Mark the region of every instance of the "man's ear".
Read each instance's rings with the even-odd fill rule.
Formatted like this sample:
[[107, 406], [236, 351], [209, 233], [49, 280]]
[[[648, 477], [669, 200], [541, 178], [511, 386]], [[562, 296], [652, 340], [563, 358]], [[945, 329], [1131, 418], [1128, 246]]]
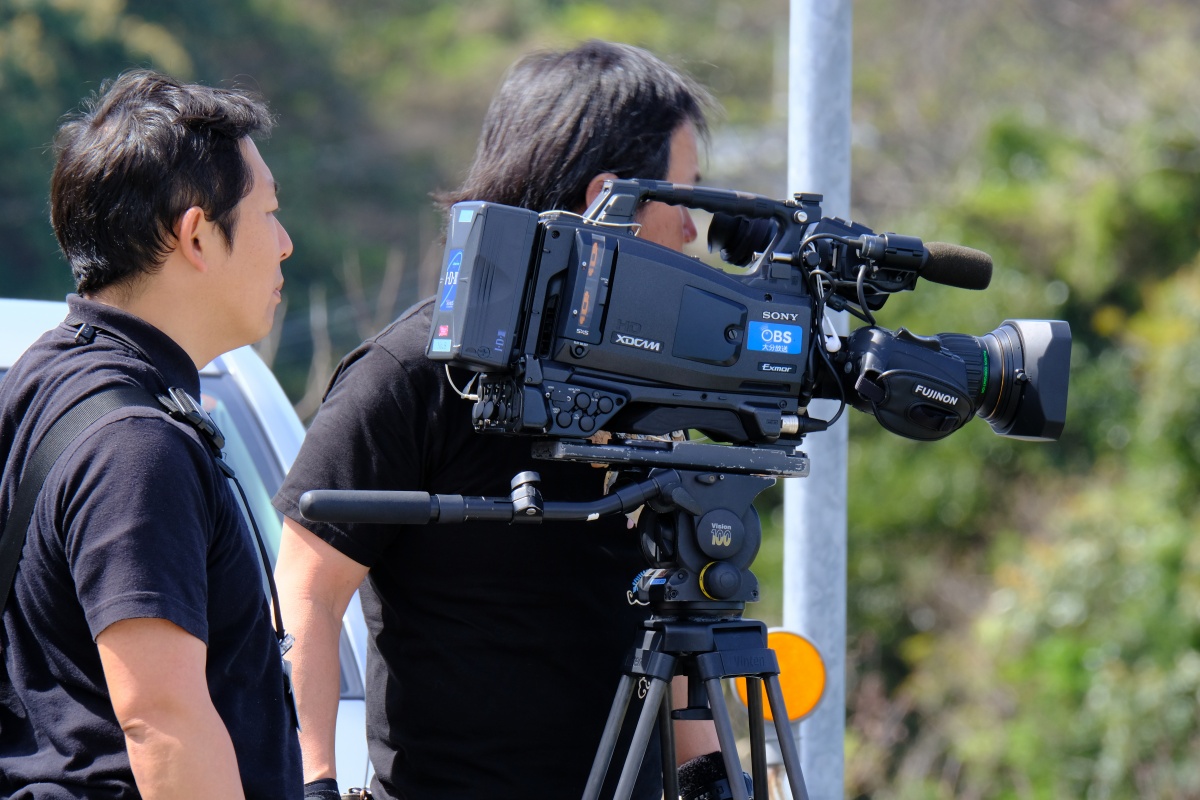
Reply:
[[183, 258], [201, 272], [208, 269], [206, 258], [211, 255], [210, 250], [216, 243], [214, 236], [217, 232], [214, 224], [207, 220], [202, 209], [193, 205], [182, 214], [177, 230], [177, 250]]
[[604, 182], [608, 180], [617, 180], [619, 176], [610, 172], [596, 174], [589, 182], [585, 194], [585, 208], [579, 210], [582, 211], [589, 207], [603, 189]]

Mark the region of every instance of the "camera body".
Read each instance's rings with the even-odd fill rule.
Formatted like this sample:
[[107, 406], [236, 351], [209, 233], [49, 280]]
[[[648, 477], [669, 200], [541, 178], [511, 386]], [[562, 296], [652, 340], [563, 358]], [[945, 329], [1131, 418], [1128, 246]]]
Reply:
[[[869, 325], [842, 339], [823, 326], [827, 309], [846, 309], [869, 320], [891, 293], [912, 289], [917, 278], [965, 264], [969, 281], [979, 282], [979, 256], [943, 255], [912, 237], [874, 233], [860, 224], [821, 217], [819, 195], [803, 194], [784, 202], [749, 194], [650, 181], [612, 181], [583, 216], [561, 212], [540, 213], [486, 202], [461, 202], [452, 208], [445, 257], [427, 354], [479, 373], [472, 421], [479, 431], [559, 437], [589, 437], [599, 431], [652, 435], [693, 428], [720, 442], [755, 445], [790, 444], [828, 425], [805, 411], [812, 397], [835, 398], [874, 414], [890, 430], [910, 438], [941, 439], [980, 412], [1002, 433], [1040, 439], [1056, 438], [1064, 420], [1070, 335], [1065, 322], [1008, 322], [1012, 335], [922, 337]], [[636, 210], [649, 199], [713, 210], [723, 256], [753, 249], [754, 267], [741, 273], [727, 272], [636, 236]], [[1039, 390], [1037, 368], [1048, 358], [1065, 378], [1047, 391]], [[1023, 331], [1030, 326], [1054, 329], [1028, 353]]]

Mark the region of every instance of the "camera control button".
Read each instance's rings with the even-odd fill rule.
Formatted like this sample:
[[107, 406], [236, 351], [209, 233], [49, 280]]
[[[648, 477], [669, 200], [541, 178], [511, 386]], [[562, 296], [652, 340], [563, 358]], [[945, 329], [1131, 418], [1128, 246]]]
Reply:
[[613, 408], [613, 401], [607, 397], [601, 397], [597, 402], [597, 407], [599, 412], [605, 414], [609, 413]]
[[572, 415], [566, 411], [560, 411], [556, 417], [556, 423], [561, 428], [570, 428], [572, 421]]
[[581, 409], [588, 409], [593, 399], [588, 395], [580, 392], [575, 398], [575, 404]]
[[590, 432], [595, 428], [595, 419], [585, 416], [579, 419], [579, 427], [584, 433]]

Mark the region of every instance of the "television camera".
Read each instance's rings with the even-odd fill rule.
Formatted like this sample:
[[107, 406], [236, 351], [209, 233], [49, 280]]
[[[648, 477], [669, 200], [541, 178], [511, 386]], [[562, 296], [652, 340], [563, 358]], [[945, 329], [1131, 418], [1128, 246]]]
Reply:
[[[454, 205], [427, 355], [479, 372], [473, 420], [478, 431], [574, 438], [589, 438], [598, 431], [659, 435], [690, 428], [721, 442], [755, 447], [792, 445], [831, 423], [806, 414], [811, 398], [837, 399], [873, 415], [885, 429], [912, 439], [943, 439], [978, 414], [1001, 435], [1038, 440], [1057, 439], [1065, 421], [1070, 334], [1067, 322], [1011, 319], [982, 337], [953, 333], [924, 336], [876, 327], [873, 315], [892, 293], [913, 289], [918, 278], [973, 289], [987, 288], [992, 260], [981, 251], [890, 233], [876, 234], [863, 225], [821, 215], [821, 195], [799, 194], [785, 202], [747, 193], [644, 180], [613, 180], [582, 216], [561, 212], [541, 213], [481, 201]], [[752, 267], [738, 275], [636, 237], [634, 213], [647, 200], [713, 211], [709, 242], [729, 262]], [[826, 312], [845, 310], [869, 323], [847, 337], [835, 336]]]
[[[299, 505], [308, 520], [426, 524], [430, 522], [584, 520], [642, 509], [637, 528], [649, 568], [636, 578], [629, 599], [648, 605], [652, 612], [628, 658], [585, 790], [584, 800], [599, 798], [632, 696], [645, 697], [613, 797], [628, 798], [656, 722], [662, 740], [664, 796], [763, 797], [766, 793], [762, 690], [767, 693], [793, 797], [807, 797], [779, 681], [779, 667], [762, 623], [741, 618], [746, 601], [758, 600], [758, 581], [749, 569], [762, 540], [754, 499], [780, 476], [805, 476], [810, 465], [800, 446], [806, 435], [829, 428], [847, 404], [873, 415], [884, 428], [911, 439], [940, 440], [979, 415], [1000, 435], [1036, 440], [1056, 440], [1064, 426], [1071, 338], [1065, 321], [1008, 320], [983, 337], [951, 332], [927, 336], [875, 326], [874, 313], [895, 292], [912, 290], [919, 278], [970, 289], [987, 288], [992, 259], [977, 250], [868, 229], [851, 221], [822, 217], [819, 194], [797, 194], [790, 200], [649, 180], [612, 180], [583, 214], [532, 211], [486, 202], [453, 205], [427, 356], [476, 373], [460, 394], [473, 401], [472, 425], [483, 434], [529, 435], [535, 457], [605, 464], [620, 477], [607, 496], [583, 504], [543, 500], [535, 471], [514, 476], [509, 497], [468, 497], [417, 492], [309, 491]], [[741, 273], [715, 269], [691, 257], [636, 237], [636, 212], [649, 200], [712, 211], [708, 244]], [[724, 763], [688, 776], [676, 775], [671, 719], [714, 719]], [[720, 682], [727, 677], [747, 678], [753, 782], [743, 786], [741, 766]], [[827, 314], [844, 310], [868, 323], [844, 337], [836, 334]], [[669, 680], [680, 673], [690, 676], [687, 707], [672, 711]], [[814, 397], [842, 401], [827, 421], [807, 413]], [[720, 444], [671, 440], [680, 430], [696, 430]]]

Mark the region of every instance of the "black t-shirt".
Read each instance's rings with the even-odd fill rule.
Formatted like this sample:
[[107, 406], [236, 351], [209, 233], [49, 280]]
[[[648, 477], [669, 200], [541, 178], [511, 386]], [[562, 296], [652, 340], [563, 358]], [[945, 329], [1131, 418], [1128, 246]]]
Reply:
[[[0, 674], [0, 796], [22, 798], [137, 798], [124, 740], [109, 699], [95, 638], [113, 622], [131, 618], [162, 618], [175, 623], [207, 644], [207, 681], [212, 700], [231, 737], [247, 798], [299, 797], [302, 793], [299, 746], [283, 696], [280, 655], [262, 586], [260, 557], [238, 504], [205, 443], [193, 429], [150, 407], [129, 407], [108, 414], [77, 437], [51, 469], [38, 500], [0, 632], [4, 672]], [[114, 384], [138, 384], [158, 394], [175, 385], [199, 398], [199, 377], [185, 352], [161, 332], [131, 315], [71, 296], [71, 316], [101, 329], [90, 344], [75, 341], [76, 329], [64, 324], [42, 336], [0, 382], [0, 454], [6, 459], [0, 490], [0, 514], [8, 515], [23, 464], [54, 421], [89, 394]]]
[[[343, 359], [275, 506], [370, 571], [361, 593], [368, 628], [367, 724], [377, 797], [414, 799], [580, 797], [628, 654], [646, 612], [628, 604], [627, 591], [645, 563], [623, 516], [588, 522], [534, 524], [471, 523], [416, 526], [322, 523], [305, 520], [298, 510], [299, 497], [310, 488], [410, 490], [469, 496], [509, 496], [511, 477], [524, 470], [538, 471], [545, 501], [590, 501], [602, 497], [604, 471], [590, 465], [539, 461], [530, 456], [531, 438], [478, 434], [470, 427], [470, 406], [449, 385], [443, 366], [424, 357], [433, 304], [427, 300]], [[642, 770], [652, 784], [660, 761], [653, 747]], [[455, 384], [463, 387], [472, 373], [454, 369]]]

